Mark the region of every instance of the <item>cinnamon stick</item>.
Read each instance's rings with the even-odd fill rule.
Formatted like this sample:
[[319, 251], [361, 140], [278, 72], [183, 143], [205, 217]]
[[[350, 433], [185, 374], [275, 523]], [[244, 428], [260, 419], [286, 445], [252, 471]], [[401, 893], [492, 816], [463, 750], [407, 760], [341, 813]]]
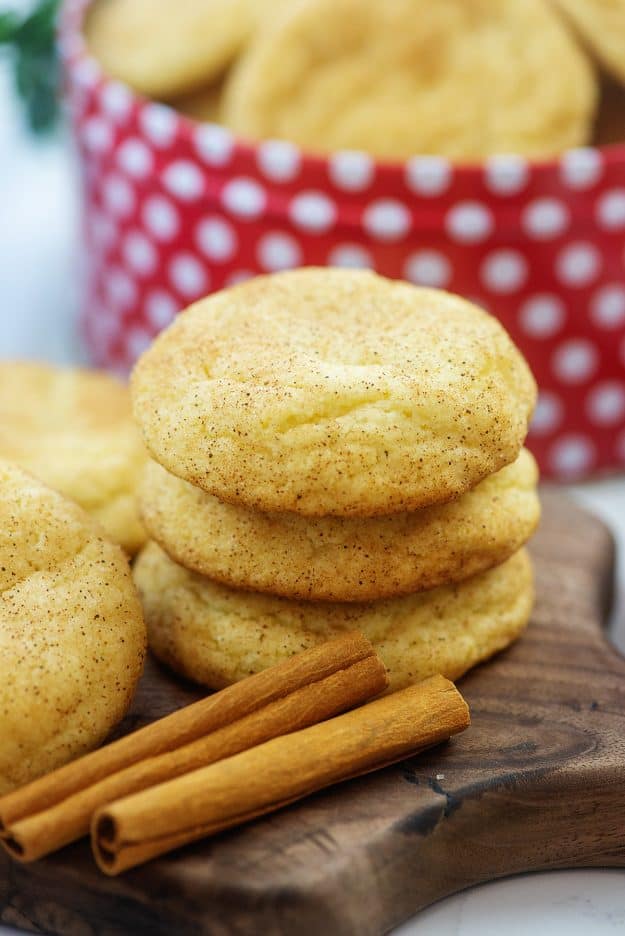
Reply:
[[165, 717], [0, 799], [0, 842], [13, 857], [25, 863], [37, 859], [88, 833], [92, 813], [106, 804], [233, 755], [285, 733], [292, 732], [350, 709], [383, 691], [389, 685], [385, 668], [367, 638], [357, 633], [350, 633], [292, 658]]
[[329, 785], [387, 766], [444, 740], [469, 726], [469, 709], [454, 685], [440, 675], [421, 683], [382, 698], [338, 717], [272, 740], [214, 764], [120, 800], [100, 809], [94, 816], [91, 829], [92, 848], [99, 867], [111, 876], [173, 849], [280, 808]]

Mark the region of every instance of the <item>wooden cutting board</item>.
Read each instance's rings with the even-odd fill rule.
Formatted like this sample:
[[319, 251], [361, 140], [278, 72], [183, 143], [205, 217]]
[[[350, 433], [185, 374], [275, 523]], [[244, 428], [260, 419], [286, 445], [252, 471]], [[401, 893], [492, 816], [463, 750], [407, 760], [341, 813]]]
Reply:
[[[452, 742], [378, 774], [343, 784], [272, 816], [162, 858], [113, 880], [99, 874], [84, 841], [32, 866], [17, 866], [4, 855], [0, 859], [0, 904], [2, 921], [35, 931], [70, 936], [225, 934], [282, 934], [342, 936], [381, 934], [438, 898], [479, 882], [526, 870], [571, 867], [625, 866], [625, 661], [607, 643], [601, 630], [611, 602], [614, 552], [612, 538], [603, 524], [559, 495], [545, 491], [543, 524], [531, 547], [537, 572], [538, 602], [528, 632], [516, 646], [470, 674], [460, 685], [472, 708], [473, 727]], [[195, 698], [197, 694], [151, 663], [125, 729], [133, 728]]]

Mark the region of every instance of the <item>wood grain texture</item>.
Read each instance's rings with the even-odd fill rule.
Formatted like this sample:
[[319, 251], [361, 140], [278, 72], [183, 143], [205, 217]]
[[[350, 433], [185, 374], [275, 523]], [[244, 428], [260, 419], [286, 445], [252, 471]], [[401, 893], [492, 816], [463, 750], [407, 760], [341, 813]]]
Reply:
[[[544, 520], [532, 547], [538, 579], [538, 602], [528, 633], [517, 645], [467, 676], [460, 685], [472, 708], [473, 727], [450, 743], [383, 772], [338, 786], [267, 818], [164, 857], [113, 880], [98, 873], [84, 841], [34, 865], [19, 866], [3, 855], [0, 859], [0, 919], [34, 931], [74, 936], [126, 934], [291, 934], [381, 934], [431, 902], [471, 884], [526, 870], [571, 867], [625, 866], [625, 661], [607, 643], [601, 628], [611, 602], [614, 550], [611, 536], [603, 524], [556, 493], [544, 492]], [[151, 663], [126, 726], [126, 731], [197, 697], [195, 692]]]

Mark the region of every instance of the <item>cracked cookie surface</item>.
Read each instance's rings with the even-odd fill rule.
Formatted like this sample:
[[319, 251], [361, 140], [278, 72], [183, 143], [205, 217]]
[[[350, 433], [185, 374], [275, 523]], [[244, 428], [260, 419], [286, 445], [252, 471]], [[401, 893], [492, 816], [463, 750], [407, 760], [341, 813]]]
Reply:
[[136, 501], [136, 486], [146, 461], [146, 452], [132, 417], [129, 395], [126, 386], [102, 372], [77, 369], [63, 369], [40, 363], [21, 361], [0, 362], [0, 456], [17, 464], [66, 496], [75, 500], [101, 524], [110, 537], [132, 555], [144, 544], [145, 534], [139, 519]]
[[145, 647], [145, 625], [127, 561], [120, 548], [106, 540], [100, 527], [78, 506], [10, 463], [0, 459], [0, 714], [0, 795], [96, 747], [126, 712], [142, 670]]
[[290, 511], [310, 516], [373, 516], [409, 511], [456, 498], [519, 456], [537, 391], [526, 363], [500, 324], [479, 308], [451, 294], [385, 279], [370, 272], [309, 268], [255, 279], [202, 300], [183, 313], [140, 358], [132, 377], [133, 410], [154, 458], [169, 471], [225, 501], [265, 511]]
[[390, 689], [397, 689], [439, 672], [453, 680], [509, 644], [521, 634], [530, 616], [533, 599], [532, 571], [527, 551], [521, 550], [501, 565], [461, 583], [403, 597], [365, 604], [295, 601], [262, 594], [237, 591], [178, 566], [155, 543], [148, 543], [135, 563], [134, 574], [143, 602], [150, 645], [157, 657], [184, 676], [217, 689], [266, 668], [298, 652], [348, 630], [359, 630], [373, 642], [389, 671]]
[[506, 560], [531, 536], [538, 522], [540, 509], [536, 488], [538, 472], [531, 454], [524, 449], [519, 458], [455, 501], [404, 514], [373, 518], [305, 518], [292, 513], [264, 513], [225, 503], [173, 475], [151, 460], [138, 489], [142, 515], [148, 533], [176, 562], [229, 586], [302, 599], [342, 601], [368, 601], [427, 589], [467, 578]]

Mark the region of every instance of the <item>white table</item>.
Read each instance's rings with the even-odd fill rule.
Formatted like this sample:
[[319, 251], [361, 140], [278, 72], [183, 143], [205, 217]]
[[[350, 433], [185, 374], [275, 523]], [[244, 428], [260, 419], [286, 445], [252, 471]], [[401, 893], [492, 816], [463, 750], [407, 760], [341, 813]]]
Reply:
[[[19, 356], [42, 357], [62, 362], [79, 360], [80, 352], [73, 329], [76, 309], [75, 276], [77, 202], [70, 153], [62, 135], [45, 143], [35, 141], [23, 131], [6, 71], [0, 68], [0, 357]], [[625, 931], [625, 870], [554, 872], [520, 876], [475, 888], [436, 904], [396, 931], [403, 936], [501, 936], [536, 936], [548, 932], [553, 936], [605, 936]], [[574, 487], [573, 494], [606, 518], [625, 546], [625, 478]], [[625, 615], [619, 613], [614, 633], [618, 644], [625, 649]], [[625, 576], [625, 547], [620, 556], [619, 588], [622, 611]], [[0, 936], [8, 936], [18, 931], [0, 926]]]

